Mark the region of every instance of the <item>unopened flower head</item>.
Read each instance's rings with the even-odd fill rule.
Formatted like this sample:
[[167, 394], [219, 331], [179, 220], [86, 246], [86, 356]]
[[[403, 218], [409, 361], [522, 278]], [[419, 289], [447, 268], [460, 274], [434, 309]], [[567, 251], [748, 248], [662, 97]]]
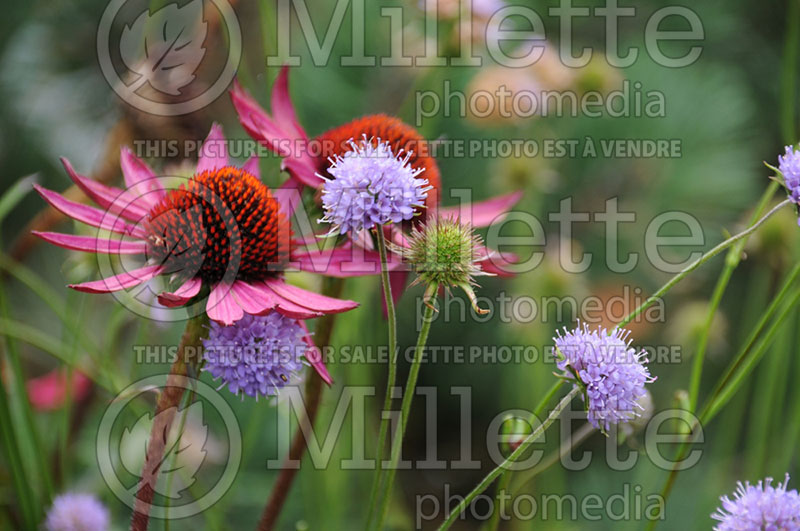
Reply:
[[44, 526], [47, 531], [104, 531], [110, 528], [110, 515], [106, 507], [92, 495], [79, 493], [66, 493], [58, 496], [54, 499], [53, 504], [47, 515]]
[[743, 484], [739, 481], [733, 500], [726, 496], [721, 497], [722, 505], [711, 517], [720, 522], [714, 529], [718, 531], [761, 530], [793, 530], [800, 529], [800, 495], [797, 490], [787, 490], [789, 478], [787, 473], [784, 482], [773, 486], [773, 478], [767, 478], [754, 486], [747, 482]]
[[577, 386], [583, 390], [588, 412], [588, 421], [597, 428], [607, 432], [611, 425], [628, 422], [641, 415], [643, 408], [640, 401], [646, 394], [645, 384], [654, 381], [644, 363], [645, 352], [631, 348], [627, 330], [615, 329], [609, 333], [606, 329], [589, 330], [588, 325], [579, 325], [570, 332], [565, 327], [563, 335], [559, 332], [554, 340], [560, 356], [557, 365], [565, 377], [574, 381]]
[[415, 283], [422, 283], [428, 286], [460, 287], [467, 294], [475, 310], [479, 313], [487, 313], [478, 307], [473, 289], [475, 275], [487, 275], [477, 263], [481, 258], [479, 250], [483, 248], [481, 239], [469, 225], [463, 224], [455, 218], [443, 217], [430, 220], [420, 228], [414, 227], [408, 237], [407, 247], [397, 250], [418, 274]]
[[412, 168], [409, 163], [410, 153], [394, 154], [388, 142], [375, 141], [364, 136], [359, 143], [351, 142], [352, 150], [341, 156], [334, 157], [328, 171], [331, 177], [317, 175], [325, 181], [322, 188], [322, 204], [325, 214], [320, 221], [333, 224], [332, 233], [344, 233], [368, 230], [378, 225], [409, 220], [415, 215], [416, 209], [423, 208], [429, 187], [427, 179], [417, 177], [423, 170]]
[[223, 326], [211, 321], [208, 338], [203, 341], [205, 349], [204, 360], [204, 370], [210, 372], [215, 379], [219, 379], [234, 394], [242, 393], [254, 397], [276, 395], [281, 388], [291, 381], [295, 381], [303, 365], [302, 358], [308, 348], [305, 338], [308, 332], [295, 320], [273, 312], [263, 316], [246, 315], [233, 326]]
[[[790, 199], [795, 203], [800, 205], [800, 151], [795, 150], [793, 146], [786, 146], [785, 151], [785, 155], [778, 157], [779, 163], [779, 169], [783, 176], [784, 180], [784, 184], [787, 190]], [[800, 218], [797, 223], [800, 224]]]

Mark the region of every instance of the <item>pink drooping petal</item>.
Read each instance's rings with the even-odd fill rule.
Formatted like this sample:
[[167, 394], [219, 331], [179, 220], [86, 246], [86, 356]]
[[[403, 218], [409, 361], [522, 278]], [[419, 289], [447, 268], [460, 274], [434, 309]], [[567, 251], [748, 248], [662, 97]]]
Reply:
[[135, 196], [118, 188], [110, 187], [81, 175], [77, 173], [67, 159], [62, 157], [61, 161], [71, 179], [85, 194], [102, 207], [131, 221], [137, 222], [147, 216], [149, 209], [153, 206], [146, 202], [146, 196]]
[[289, 110], [291, 104], [288, 99], [288, 92], [279, 77], [273, 96], [273, 113], [278, 112], [275, 117], [270, 116], [236, 81], [231, 92], [231, 98], [242, 125], [250, 135], [282, 158], [282, 169], [286, 169], [296, 179], [304, 184], [315, 188], [322, 184], [322, 180], [315, 175], [317, 171], [316, 163], [307, 150], [308, 139], [304, 131], [297, 121], [293, 110]]
[[359, 304], [354, 301], [338, 299], [315, 293], [303, 289], [286, 283], [282, 280], [278, 279], [272, 279], [264, 281], [271, 289], [281, 297], [286, 300], [314, 311], [326, 314], [331, 313], [338, 313], [350, 310], [356, 308]]
[[80, 402], [87, 396], [91, 388], [91, 381], [82, 373], [74, 370], [70, 375], [70, 382], [67, 381], [67, 370], [57, 369], [27, 381], [26, 386], [28, 397], [33, 408], [38, 411], [52, 411], [58, 409], [64, 405], [69, 391], [71, 402]]
[[280, 71], [273, 86], [271, 104], [272, 113], [275, 121], [282, 130], [293, 133], [292, 137], [308, 140], [307, 135], [298, 120], [290, 98], [288, 86], [288, 66], [283, 66]]
[[35, 190], [52, 206], [63, 213], [72, 218], [92, 226], [125, 235], [141, 238], [145, 238], [146, 234], [143, 228], [131, 225], [114, 214], [108, 213], [94, 207], [89, 206], [69, 200], [57, 193], [46, 189], [34, 183]]
[[260, 172], [260, 165], [258, 156], [254, 155], [247, 160], [242, 167], [242, 169], [249, 173], [259, 180], [261, 179]]
[[301, 203], [302, 199], [300, 190], [294, 187], [283, 187], [272, 190], [273, 195], [278, 201], [284, 215], [290, 218], [293, 216], [296, 209]]
[[199, 156], [196, 173], [201, 173], [205, 171], [211, 171], [228, 165], [229, 161], [226, 141], [220, 124], [214, 123], [207, 137], [203, 143]]
[[264, 304], [269, 307], [261, 314], [267, 313], [273, 309], [283, 315], [295, 319], [307, 319], [321, 316], [324, 314], [299, 305], [281, 296], [273, 290], [266, 282], [261, 281], [250, 284], [249, 286], [257, 297], [264, 300]]
[[230, 326], [243, 317], [244, 312], [235, 299], [230, 285], [220, 282], [210, 292], [206, 307], [206, 312], [210, 319], [212, 319], [226, 326]]
[[518, 261], [518, 257], [515, 253], [493, 251], [481, 245], [476, 248], [478, 263], [484, 272], [502, 277], [510, 277], [515, 274], [513, 267]]
[[325, 365], [319, 348], [315, 345], [305, 322], [301, 320], [299, 323], [305, 332], [304, 341], [309, 347], [305, 355], [305, 356], [309, 363], [326, 383], [330, 385], [333, 381]]
[[271, 290], [262, 286], [258, 286], [242, 281], [235, 281], [232, 288], [235, 299], [244, 312], [253, 315], [262, 315], [272, 310], [278, 304], [278, 300], [273, 296]]
[[259, 127], [257, 126], [253, 117], [257, 114], [263, 122], [269, 121], [269, 117], [254, 98], [244, 90], [237, 80], [234, 80], [233, 87], [230, 92], [231, 100], [236, 110], [241, 124], [251, 137], [259, 139]]
[[175, 291], [173, 292], [163, 292], [158, 295], [158, 302], [164, 306], [171, 307], [178, 307], [185, 304], [199, 293], [202, 286], [202, 280], [198, 277], [194, 277], [188, 280]]
[[[380, 255], [374, 251], [367, 251], [358, 247], [349, 246], [320, 251], [314, 250], [298, 250], [293, 253], [292, 262], [301, 270], [341, 278], [381, 274]], [[388, 271], [402, 270], [406, 265], [395, 255], [389, 255], [387, 262]]]
[[149, 203], [154, 205], [166, 195], [162, 184], [153, 171], [145, 162], [138, 157], [126, 146], [121, 149], [120, 158], [120, 163], [126, 185], [131, 193], [137, 196], [140, 196]]
[[163, 265], [150, 265], [132, 271], [123, 273], [104, 279], [79, 284], [69, 285], [69, 287], [87, 293], [108, 293], [123, 290], [140, 284], [147, 281], [161, 273], [163, 269]]
[[323, 181], [317, 174], [318, 170], [316, 165], [312, 159], [308, 156], [300, 158], [285, 158], [281, 164], [282, 169], [288, 170], [293, 177], [307, 186], [314, 188], [318, 188], [322, 185]]
[[486, 227], [490, 225], [494, 222], [502, 220], [513, 205], [517, 203], [522, 196], [523, 192], [519, 191], [476, 203], [470, 203], [453, 207], [443, 207], [439, 209], [439, 217], [443, 218], [460, 219], [461, 223], [470, 225], [475, 228]]
[[72, 250], [108, 254], [142, 254], [146, 252], [146, 242], [141, 240], [135, 241], [125, 241], [104, 239], [91, 236], [82, 236], [50, 232], [46, 232], [32, 231], [33, 234], [55, 245]]

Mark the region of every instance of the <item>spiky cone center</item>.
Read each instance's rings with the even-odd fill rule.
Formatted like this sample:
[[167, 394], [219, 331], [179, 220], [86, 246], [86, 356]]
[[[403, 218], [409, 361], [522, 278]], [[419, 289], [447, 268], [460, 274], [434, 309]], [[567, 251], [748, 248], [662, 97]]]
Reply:
[[291, 226], [287, 217], [281, 212], [279, 203], [266, 185], [243, 169], [228, 166], [197, 174], [178, 188], [170, 191], [166, 196], [148, 215], [148, 257], [166, 266], [166, 272], [189, 278], [197, 276], [209, 283], [238, 280], [253, 281], [276, 276], [289, 260], [291, 249]]

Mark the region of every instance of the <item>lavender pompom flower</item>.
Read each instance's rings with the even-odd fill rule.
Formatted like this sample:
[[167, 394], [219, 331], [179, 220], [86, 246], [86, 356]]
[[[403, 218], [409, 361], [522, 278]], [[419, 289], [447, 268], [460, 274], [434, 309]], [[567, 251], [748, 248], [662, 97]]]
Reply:
[[427, 179], [417, 178], [423, 169], [414, 169], [409, 165], [410, 151], [404, 155], [394, 154], [388, 142], [368, 140], [366, 134], [359, 143], [351, 142], [352, 150], [339, 157], [332, 158], [328, 172], [332, 178], [317, 174], [325, 181], [322, 188], [322, 204], [325, 214], [320, 222], [332, 223], [333, 227], [331, 234], [357, 232], [390, 222], [396, 223], [411, 219], [418, 208], [423, 208], [429, 187]]
[[779, 165], [779, 169], [783, 176], [784, 180], [784, 184], [787, 189], [790, 198], [795, 204], [800, 204], [800, 151], [796, 151], [793, 146], [785, 146], [785, 155], [778, 157]]
[[786, 474], [784, 482], [773, 486], [771, 477], [761, 481], [754, 486], [747, 482], [743, 484], [739, 481], [733, 500], [726, 495], [721, 497], [722, 505], [711, 517], [720, 522], [714, 529], [718, 531], [761, 530], [795, 530], [800, 529], [800, 495], [797, 490], [786, 491], [790, 475]]
[[45, 531], [104, 531], [109, 529], [110, 523], [110, 515], [106, 507], [92, 495], [79, 493], [66, 493], [58, 496], [54, 499], [53, 504], [47, 515], [44, 525]]
[[234, 394], [242, 393], [253, 397], [277, 395], [278, 391], [288, 383], [297, 380], [299, 371], [303, 368], [303, 356], [309, 348], [306, 329], [297, 321], [275, 312], [262, 316], [246, 315], [233, 326], [224, 326], [212, 321], [210, 325], [208, 338], [204, 340], [204, 370], [208, 371]]
[[554, 340], [560, 355], [557, 365], [565, 378], [572, 380], [583, 392], [588, 412], [588, 422], [605, 433], [611, 425], [628, 422], [639, 416], [643, 408], [640, 401], [646, 394], [645, 384], [654, 381], [645, 365], [645, 352], [631, 348], [628, 330], [615, 329], [610, 332], [602, 328], [590, 331], [587, 325], [579, 325], [570, 332], [565, 327], [563, 336], [559, 331]]

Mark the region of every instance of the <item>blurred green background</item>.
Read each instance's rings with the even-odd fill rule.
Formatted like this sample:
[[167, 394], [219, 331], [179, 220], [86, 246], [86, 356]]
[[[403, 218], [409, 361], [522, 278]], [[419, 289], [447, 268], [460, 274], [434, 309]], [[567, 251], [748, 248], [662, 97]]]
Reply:
[[[327, 67], [314, 67], [297, 30], [292, 33], [303, 66], [291, 70], [291, 94], [302, 124], [312, 136], [363, 114], [386, 111], [414, 124], [414, 91], [442, 91], [444, 79], [465, 92], [509, 81], [579, 91], [617, 89], [624, 78], [665, 94], [666, 116], [655, 118], [532, 117], [521, 120], [438, 115], [424, 120], [420, 130], [428, 139], [668, 138], [681, 140], [681, 158], [438, 158], [445, 188], [471, 187], [476, 200], [522, 188], [526, 192], [519, 208], [542, 220], [548, 235], [547, 257], [537, 269], [510, 279], [482, 278], [479, 295], [495, 300], [502, 291], [513, 297], [616, 296], [627, 286], [649, 295], [670, 277], [647, 264], [643, 253], [646, 222], [667, 209], [688, 212], [702, 223], [707, 249], [742, 227], [769, 181], [762, 160], [774, 164], [784, 144], [796, 142], [796, 50], [786, 57], [787, 28], [799, 21], [787, 2], [713, 1], [693, 5], [705, 28], [702, 57], [690, 68], [668, 69], [653, 63], [643, 49], [643, 28], [648, 16], [668, 2], [637, 1], [637, 16], [622, 24], [620, 44], [640, 47], [640, 59], [628, 69], [612, 69], [601, 58], [574, 72], [557, 65], [529, 67], [524, 73], [498, 71], [494, 65], [477, 68], [345, 68], [338, 59], [350, 53], [349, 9]], [[121, 183], [114, 157], [120, 143], [138, 139], [203, 139], [212, 121], [221, 121], [229, 138], [246, 138], [226, 94], [204, 110], [179, 118], [153, 118], [125, 105], [108, 86], [98, 67], [95, 45], [97, 25], [106, 3], [94, 0], [5, 2], [0, 19], [0, 190], [31, 174], [48, 189], [63, 190], [70, 184], [57, 159], [65, 155], [81, 173], [99, 172]], [[7, 339], [2, 345], [5, 380], [11, 380], [8, 357], [18, 353], [25, 378], [40, 376], [60, 365], [34, 338], [46, 340], [67, 359], [95, 358], [123, 386], [146, 375], [166, 373], [167, 367], [135, 363], [133, 344], [178, 344], [182, 323], [163, 325], [134, 316], [109, 297], [72, 293], [64, 284], [97, 278], [95, 258], [45, 245], [27, 245], [25, 230], [46, 205], [30, 192], [2, 222], [3, 264], [22, 263], [3, 278], [4, 330], [22, 323], [33, 340]], [[800, 360], [796, 359], [800, 313], [793, 312], [762, 363], [721, 415], [706, 427], [702, 459], [696, 467], [681, 474], [669, 500], [663, 529], [708, 529], [720, 495], [733, 492], [736, 481], [796, 474], [800, 417]], [[413, 529], [416, 496], [430, 493], [441, 499], [444, 486], [463, 496], [491, 469], [485, 432], [493, 417], [511, 408], [532, 409], [552, 382], [553, 365], [537, 363], [424, 364], [418, 385], [438, 388], [438, 458], [458, 460], [461, 434], [460, 404], [450, 387], [470, 387], [473, 458], [483, 463], [480, 470], [400, 470], [391, 506], [390, 526]], [[748, 244], [713, 324], [700, 398], [701, 403], [771, 299], [788, 267], [797, 261], [800, 232], [789, 209], [772, 219]], [[111, 508], [116, 529], [126, 529], [130, 510], [110, 494], [98, 471], [94, 440], [99, 419], [112, 395], [97, 388], [85, 402], [34, 415], [35, 432], [53, 478], [53, 491], [82, 490], [96, 493]], [[281, 458], [275, 441], [276, 409], [264, 401], [242, 400], [222, 392], [235, 411], [245, 437], [244, 460], [236, 482], [220, 503], [199, 516], [169, 523], [170, 529], [233, 529], [254, 527], [277, 473], [266, 470], [266, 460]], [[303, 468], [281, 519], [281, 529], [356, 529], [363, 524], [372, 472], [341, 470], [340, 461], [350, 456], [351, 418], [348, 414], [329, 469]], [[706, 305], [724, 260], [721, 256], [684, 281], [666, 297], [664, 322], [633, 324], [635, 344], [680, 346], [680, 364], [653, 363], [650, 370], [659, 379], [651, 386], [656, 412], [675, 406], [675, 394], [686, 387]], [[612, 471], [601, 457], [607, 440], [596, 432], [582, 446], [596, 455], [587, 470], [572, 472], [555, 465], [524, 486], [520, 492], [582, 496], [595, 492], [605, 500], [626, 485], [642, 487], [642, 497], [660, 490], [667, 475], [642, 455], [632, 471]], [[564, 272], [558, 264], [557, 225], [546, 219], [569, 196], [576, 212], [600, 212], [609, 198], [618, 197], [620, 211], [637, 213], [637, 223], [620, 225], [619, 249], [641, 254], [637, 268], [622, 276], [605, 268], [605, 228], [599, 223], [575, 224], [574, 244], [595, 257], [591, 269], [578, 275]], [[550, 345], [555, 329], [573, 324], [578, 315], [541, 315], [529, 323], [500, 322], [497, 312], [485, 322], [435, 322], [430, 345]], [[239, 79], [264, 104], [277, 70], [265, 67], [264, 56], [276, 50], [274, 3], [241, 1], [235, 4], [245, 41]], [[347, 281], [344, 296], [361, 301], [363, 307], [338, 319], [333, 345], [381, 345], [386, 342], [376, 277]], [[380, 2], [367, 3], [367, 51], [386, 55], [391, 37], [379, 15], [381, 6], [405, 6], [406, 48], [419, 46], [425, 15], [416, 3]], [[385, 364], [333, 364], [329, 367], [337, 384], [324, 394], [319, 426], [329, 423], [343, 386], [375, 384], [382, 398]], [[643, 521], [556, 520], [502, 523], [505, 529], [640, 529]], [[15, 526], [17, 498], [7, 452], [0, 462], [0, 528]], [[403, 454], [410, 460], [426, 453], [424, 400], [416, 399]], [[405, 295], [398, 309], [401, 349], [415, 343], [418, 287]], [[605, 30], [601, 17], [576, 18], [574, 44], [603, 51]], [[335, 2], [315, 1], [309, 10], [320, 34], [329, 22]], [[378, 399], [369, 402], [366, 439], [371, 456], [377, 431]], [[457, 24], [445, 18], [439, 21], [442, 52], [450, 52]], [[263, 178], [271, 185], [282, 181], [276, 157], [262, 163]], [[21, 427], [24, 408], [10, 392], [13, 424]], [[34, 470], [38, 456], [22, 444], [21, 464]], [[34, 473], [29, 482], [47, 507], [43, 478]], [[558, 35], [557, 20], [543, 15], [549, 35]], [[554, 2], [523, 3], [543, 14]], [[476, 530], [481, 523], [470, 518], [456, 527]], [[635, 434], [622, 445], [641, 445], [641, 434]], [[551, 451], [558, 446], [554, 430], [545, 446]], [[153, 159], [157, 169], [179, 162]], [[402, 361], [399, 382], [404, 382], [408, 362]], [[475, 42], [476, 53], [486, 56], [482, 42]], [[154, 520], [151, 529], [167, 528], [164, 522]], [[74, 230], [64, 222], [57, 230]]]

